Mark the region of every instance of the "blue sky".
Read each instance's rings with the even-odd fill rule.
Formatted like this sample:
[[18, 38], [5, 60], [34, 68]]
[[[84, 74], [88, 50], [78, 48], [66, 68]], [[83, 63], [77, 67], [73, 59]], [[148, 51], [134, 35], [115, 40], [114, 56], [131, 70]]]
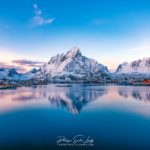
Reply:
[[[146, 0], [91, 0], [23, 0], [25, 1], [18, 0], [1, 0], [0, 3], [0, 65], [21, 65], [12, 63], [13, 60], [25, 60], [46, 62], [55, 54], [64, 52], [75, 46], [79, 47], [84, 55], [95, 59], [102, 64], [107, 65], [109, 69], [113, 70], [116, 69], [117, 65], [125, 61], [130, 61], [145, 57], [149, 57], [150, 47], [150, 2]], [[29, 69], [29, 64], [24, 63], [25, 67]]]

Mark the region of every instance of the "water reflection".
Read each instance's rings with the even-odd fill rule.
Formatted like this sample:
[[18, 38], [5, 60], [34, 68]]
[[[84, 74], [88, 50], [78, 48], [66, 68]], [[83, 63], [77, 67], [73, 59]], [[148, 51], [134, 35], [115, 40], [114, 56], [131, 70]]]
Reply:
[[[66, 109], [71, 112], [75, 114], [77, 114], [81, 111], [84, 106], [88, 104], [88, 103], [98, 99], [99, 98], [103, 95], [107, 93], [106, 89], [94, 86], [88, 86], [76, 85], [68, 86], [52, 85], [48, 85], [46, 86], [38, 86], [37, 88], [25, 87], [19, 88], [16, 90], [6, 90], [0, 91], [0, 96], [2, 101], [0, 101], [0, 106], [1, 110], [8, 106], [9, 107], [18, 106], [35, 105], [40, 104], [44, 105], [49, 106], [48, 102], [49, 103], [54, 107], [54, 106], [62, 109]], [[21, 103], [24, 102], [23, 104]]]
[[129, 87], [125, 88], [120, 88], [118, 91], [119, 95], [124, 97], [125, 98], [133, 98], [134, 100], [138, 100], [148, 102], [150, 102], [150, 87]]
[[[24, 87], [18, 88], [15, 90], [0, 90], [0, 112], [7, 112], [8, 110], [12, 110], [17, 108], [28, 107], [36, 107], [34, 106], [43, 107], [41, 106], [48, 107], [64, 109], [74, 114], [76, 114], [80, 113], [87, 104], [89, 104], [88, 106], [94, 105], [94, 107], [100, 108], [100, 107], [105, 105], [109, 106], [110, 104], [117, 105], [122, 105], [121, 101], [122, 102], [127, 104], [125, 109], [127, 109], [131, 106], [134, 105], [130, 103], [134, 101], [137, 102], [137, 100], [141, 102], [150, 102], [150, 87], [145, 87], [123, 86], [98, 86], [94, 85], [92, 86], [78, 85], [80, 84], [74, 85], [56, 85], [52, 84], [50, 85], [46, 85], [34, 87]], [[146, 111], [142, 107], [143, 103], [139, 105], [134, 107], [134, 109], [137, 108], [141, 111]], [[148, 107], [148, 105], [144, 105], [144, 107]], [[94, 102], [95, 103], [90, 103], [90, 102]], [[139, 107], [142, 108], [142, 109], [139, 109]]]
[[65, 87], [66, 88], [59, 87], [55, 87], [57, 92], [54, 93], [49, 95], [48, 98], [51, 104], [55, 105], [60, 108], [65, 108], [69, 111], [76, 114], [77, 113], [79, 113], [84, 106], [90, 102], [94, 101], [101, 97], [103, 95], [107, 93], [106, 90], [98, 87], [93, 88], [91, 87], [85, 87], [78, 85], [77, 87], [75, 86], [69, 87], [71, 88]]

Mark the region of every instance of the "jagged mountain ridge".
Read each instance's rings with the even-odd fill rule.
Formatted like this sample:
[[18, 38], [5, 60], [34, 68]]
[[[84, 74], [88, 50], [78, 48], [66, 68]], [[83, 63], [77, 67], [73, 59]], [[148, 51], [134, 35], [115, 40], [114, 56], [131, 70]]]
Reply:
[[122, 74], [122, 73], [129, 74], [135, 73], [144, 74], [150, 74], [150, 58], [145, 58], [141, 59], [133, 61], [130, 63], [125, 62], [119, 65], [115, 73]]
[[16, 69], [14, 68], [0, 68], [0, 81], [6, 81], [4, 80], [9, 81], [25, 81], [29, 80], [35, 76], [35, 74], [40, 70], [35, 69], [35, 68], [30, 71], [26, 73], [18, 73]]
[[107, 67], [100, 64], [94, 60], [86, 57], [82, 55], [80, 50], [76, 47], [74, 47], [66, 53], [64, 54], [59, 54], [55, 56], [52, 57], [49, 62], [45, 64], [41, 67], [39, 71], [36, 75], [36, 78], [44, 76], [43, 77], [50, 79], [67, 79], [83, 79], [83, 78], [85, 79], [94, 78], [94, 77], [103, 75], [104, 76], [110, 73], [109, 72], [107, 68]]
[[92, 59], [86, 57], [82, 55], [81, 51], [77, 47], [73, 47], [73, 48], [63, 54], [59, 54], [55, 56], [51, 57], [50, 61], [49, 62], [44, 64], [41, 68], [37, 69], [34, 68], [30, 71], [24, 74], [19, 73], [13, 68], [0, 68], [0, 80], [16, 80], [16, 82], [21, 80], [21, 81], [25, 80], [26, 81], [30, 80], [39, 82], [40, 81], [59, 81], [70, 81], [68, 82], [75, 81], [95, 81], [102, 82], [107, 80], [108, 81], [113, 82], [113, 80], [124, 80], [124, 78], [128, 78], [129, 79], [133, 77], [139, 79], [149, 78], [150, 70], [150, 58], [146, 58], [133, 61], [134, 62], [128, 63], [126, 62], [119, 65], [117, 69], [114, 73], [110, 73], [106, 66], [103, 65]]

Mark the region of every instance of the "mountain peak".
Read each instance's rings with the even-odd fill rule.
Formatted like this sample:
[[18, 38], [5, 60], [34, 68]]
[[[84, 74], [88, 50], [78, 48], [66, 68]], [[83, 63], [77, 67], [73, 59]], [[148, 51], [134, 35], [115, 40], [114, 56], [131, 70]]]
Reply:
[[73, 56], [71, 57], [76, 56], [81, 56], [82, 55], [80, 49], [78, 47], [74, 47], [70, 49], [67, 53], [68, 56]]
[[74, 47], [72, 48], [64, 54], [60, 54], [53, 57], [52, 57], [48, 63], [43, 65], [43, 67], [41, 67], [41, 75], [50, 80], [57, 79], [65, 80], [69, 81], [73, 80], [84, 79], [82, 80], [88, 79], [88, 80], [99, 77], [104, 77], [109, 74], [107, 67], [106, 67], [92, 59], [86, 57], [82, 55], [78, 47]]

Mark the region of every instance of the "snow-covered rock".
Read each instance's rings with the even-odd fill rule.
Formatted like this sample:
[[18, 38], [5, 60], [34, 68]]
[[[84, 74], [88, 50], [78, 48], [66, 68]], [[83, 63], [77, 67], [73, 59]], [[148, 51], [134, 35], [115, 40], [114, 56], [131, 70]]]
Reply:
[[18, 73], [14, 68], [0, 68], [0, 80], [24, 80], [27, 78], [22, 74]]
[[119, 65], [116, 71], [116, 73], [120, 74], [124, 74], [122, 73], [127, 74], [150, 74], [150, 58], [146, 58], [142, 59], [136, 60], [130, 63], [128, 63], [126, 62]]
[[76, 47], [74, 47], [66, 53], [64, 54], [59, 54], [51, 58], [49, 62], [43, 65], [38, 72], [37, 71], [36, 78], [46, 77], [45, 78], [53, 80], [53, 79], [72, 80], [85, 79], [90, 79], [96, 77], [108, 76], [109, 72], [106, 66], [104, 66], [96, 61], [92, 59], [86, 57], [82, 55], [80, 50]]
[[24, 74], [28, 80], [29, 79], [30, 79], [34, 77], [39, 70], [35, 68], [33, 68], [33, 69]]

